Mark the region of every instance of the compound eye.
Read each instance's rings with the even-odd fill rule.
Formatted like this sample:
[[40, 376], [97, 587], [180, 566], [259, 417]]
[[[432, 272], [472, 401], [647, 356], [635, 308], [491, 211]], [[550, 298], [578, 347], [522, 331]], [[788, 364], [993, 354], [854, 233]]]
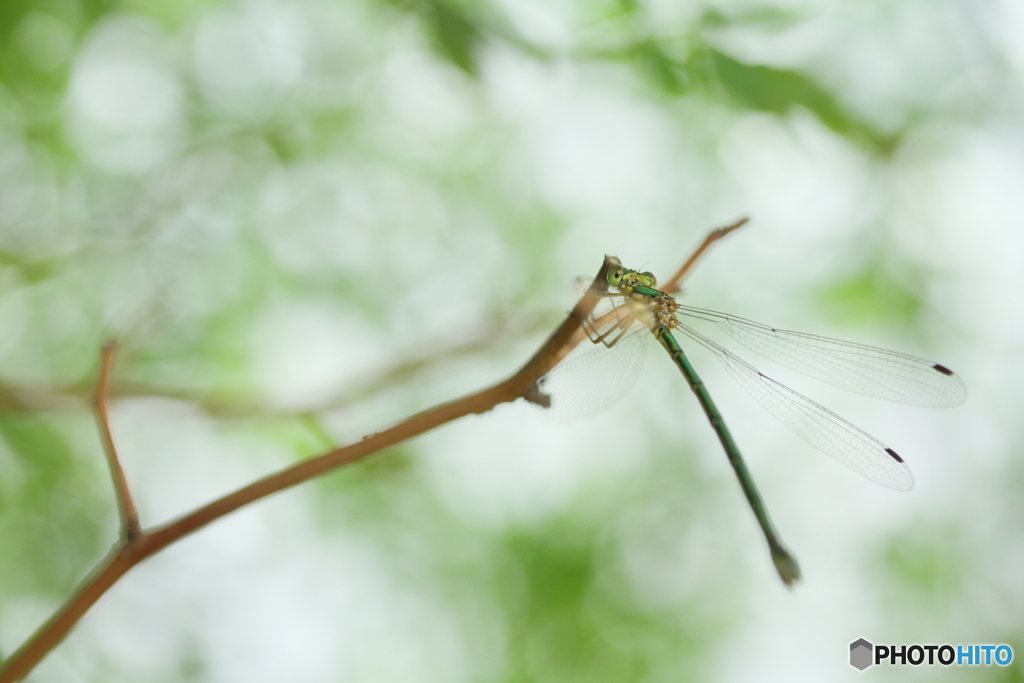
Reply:
[[622, 280], [625, 270], [622, 266], [612, 266], [609, 270], [607, 276], [608, 283], [614, 287], [618, 287]]

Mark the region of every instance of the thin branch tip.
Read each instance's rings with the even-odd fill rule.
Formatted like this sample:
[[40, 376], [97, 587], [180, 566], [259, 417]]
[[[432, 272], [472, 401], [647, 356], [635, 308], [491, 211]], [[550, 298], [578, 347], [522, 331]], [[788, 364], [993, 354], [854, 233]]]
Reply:
[[686, 262], [663, 286], [665, 291], [671, 294], [681, 291], [682, 282], [706, 250], [715, 242], [750, 222], [750, 217], [745, 215], [728, 224], [714, 229], [707, 235], [702, 243], [692, 254]]
[[98, 380], [95, 402], [96, 414], [120, 511], [123, 543], [128, 544], [142, 535], [137, 509], [134, 504], [123, 468], [121, 464], [113, 438], [107, 406], [114, 359], [118, 346], [116, 340], [109, 340], [102, 346], [101, 366]]

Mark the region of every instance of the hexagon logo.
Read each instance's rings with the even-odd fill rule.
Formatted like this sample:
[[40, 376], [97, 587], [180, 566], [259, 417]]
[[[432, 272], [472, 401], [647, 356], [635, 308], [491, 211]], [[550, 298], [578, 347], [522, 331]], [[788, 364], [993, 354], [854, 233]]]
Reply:
[[850, 665], [859, 670], [862, 671], [873, 664], [873, 645], [865, 639], [861, 638], [850, 644]]

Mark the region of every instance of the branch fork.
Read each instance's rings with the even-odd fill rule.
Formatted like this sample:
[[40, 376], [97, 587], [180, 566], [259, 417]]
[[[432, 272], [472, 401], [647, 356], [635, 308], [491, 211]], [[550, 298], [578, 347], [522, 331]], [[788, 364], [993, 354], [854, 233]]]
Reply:
[[[143, 530], [115, 444], [110, 425], [109, 400], [114, 361], [118, 347], [112, 340], [103, 345], [94, 407], [118, 505], [121, 530], [119, 541], [64, 605], [30, 637], [0, 668], [0, 683], [13, 683], [25, 677], [53, 649], [61, 642], [92, 605], [127, 572], [142, 561], [183, 537], [240, 508], [270, 495], [364, 458], [466, 415], [489, 411], [497, 405], [522, 398], [543, 405], [546, 397], [538, 390], [537, 381], [549, 372], [586, 336], [582, 324], [589, 318], [602, 294], [607, 291], [607, 273], [610, 266], [621, 265], [615, 256], [606, 257], [592, 284], [565, 319], [520, 370], [507, 379], [481, 391], [418, 413], [399, 424], [368, 436], [348, 446], [336, 448], [261, 479], [162, 526]], [[710, 244], [748, 221], [743, 218], [733, 224], [712, 232], [689, 260], [667, 284], [674, 289]]]

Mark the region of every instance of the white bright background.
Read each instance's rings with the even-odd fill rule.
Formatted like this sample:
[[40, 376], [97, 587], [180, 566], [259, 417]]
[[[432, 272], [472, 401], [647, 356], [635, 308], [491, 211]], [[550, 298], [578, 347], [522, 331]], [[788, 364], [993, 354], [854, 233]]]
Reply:
[[[480, 47], [477, 79], [439, 55], [413, 6], [297, 0], [206, 4], [183, 10], [139, 2], [96, 16], [38, 8], [21, 15], [4, 49], [44, 76], [66, 70], [66, 85], [48, 106], [10, 84], [0, 89], [0, 379], [57, 426], [81, 475], [75, 487], [28, 489], [36, 472], [29, 456], [0, 439], [0, 556], [0, 652], [7, 656], [46, 618], [114, 541], [117, 521], [85, 402], [100, 341], [114, 335], [126, 346], [117, 373], [126, 384], [113, 410], [113, 428], [145, 525], [159, 524], [327, 445], [292, 414], [311, 409], [330, 440], [346, 444], [417, 411], [495, 382], [519, 367], [571, 304], [571, 278], [596, 272], [605, 253], [667, 277], [712, 227], [749, 214], [753, 223], [715, 246], [686, 284], [686, 302], [788, 327], [922, 354], [955, 369], [968, 385], [969, 401], [957, 409], [926, 409], [868, 400], [786, 374], [781, 377], [897, 449], [916, 472], [917, 490], [901, 495], [873, 485], [813, 450], [768, 416], [698, 350], [692, 354], [741, 445], [783, 538], [800, 559], [806, 580], [791, 591], [781, 586], [715, 437], [670, 361], [653, 351], [633, 392], [600, 418], [561, 426], [522, 401], [445, 426], [380, 460], [259, 502], [168, 548], [121, 580], [32, 675], [32, 681], [568, 681], [575, 680], [832, 681], [864, 675], [903, 680], [1020, 680], [1022, 669], [850, 669], [847, 645], [860, 636], [877, 643], [1011, 643], [1024, 658], [1024, 550], [1021, 461], [1024, 162], [1024, 12], [1017, 3], [785, 2], [777, 22], [733, 22], [703, 37], [738, 60], [809, 73], [837, 94], [849, 114], [900, 138], [889, 156], [839, 135], [803, 107], [779, 115], [726, 106], [711, 93], [671, 97], [654, 92], [628, 63], [586, 58], [587, 49], [637, 32], [681, 41], [709, 10], [736, 18], [770, 8], [752, 3], [648, 3], [633, 24], [597, 2], [504, 2], [469, 8], [556, 55], [542, 59], [499, 39]], [[626, 652], [618, 669], [560, 668], [580, 645], [565, 623], [593, 618], [605, 650]], [[447, 356], [374, 392], [359, 390], [400, 361], [432, 357], [473, 335], [495, 338], [481, 350]], [[531, 557], [578, 543], [584, 567], [567, 586], [531, 573]], [[90, 499], [95, 521], [85, 550], [62, 523], [75, 496]], [[48, 583], [23, 580], [39, 561], [52, 568]], [[37, 131], [48, 126], [64, 141], [61, 155]], [[29, 534], [50, 560], [21, 553]], [[634, 633], [637, 614], [657, 623]]]

